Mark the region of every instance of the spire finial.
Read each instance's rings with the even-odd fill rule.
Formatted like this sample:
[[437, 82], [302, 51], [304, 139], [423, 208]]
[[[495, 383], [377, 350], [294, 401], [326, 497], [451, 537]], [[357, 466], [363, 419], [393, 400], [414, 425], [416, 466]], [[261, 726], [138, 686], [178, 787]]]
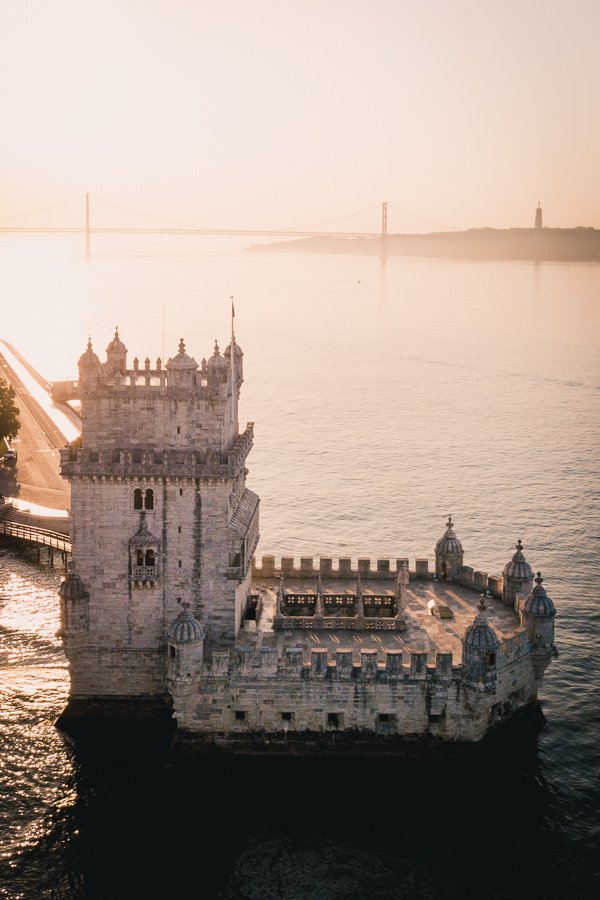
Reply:
[[182, 338], [180, 338], [179, 347], [179, 353], [183, 354], [184, 352], [185, 354], [185, 346], [184, 339]]
[[522, 552], [523, 548], [523, 545], [521, 539], [518, 539], [516, 546], [516, 548], [518, 552]]
[[220, 355], [220, 352], [217, 339], [215, 339], [214, 351], [214, 355]]
[[543, 579], [540, 571], [537, 572], [537, 576], [534, 580], [537, 585], [541, 585], [543, 581]]
[[479, 594], [479, 598], [477, 606], [478, 610], [481, 612], [485, 611], [486, 607], [485, 602], [485, 597], [483, 593]]
[[115, 340], [119, 340], [119, 337], [118, 326], [115, 326], [115, 333], [114, 338]]
[[93, 348], [92, 347], [91, 335], [88, 336], [87, 351], [90, 352], [91, 352]]
[[452, 517], [450, 514], [448, 517], [447, 526], [448, 528], [452, 528], [453, 526], [453, 522]]

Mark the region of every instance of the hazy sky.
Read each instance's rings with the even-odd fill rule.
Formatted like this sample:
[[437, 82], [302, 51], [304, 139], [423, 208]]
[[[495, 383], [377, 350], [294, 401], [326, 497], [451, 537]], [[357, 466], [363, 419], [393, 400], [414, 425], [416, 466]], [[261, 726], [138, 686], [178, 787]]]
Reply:
[[[336, 217], [385, 200], [437, 222], [455, 225], [532, 225], [535, 203], [542, 200], [546, 225], [600, 225], [600, 2], [593, 0], [215, 0], [0, 0], [0, 216], [83, 194], [86, 190], [124, 205], [199, 224], [242, 226], [300, 225]], [[390, 230], [428, 230], [428, 224], [390, 212]], [[346, 228], [377, 226], [377, 212], [344, 223]], [[76, 203], [62, 212], [68, 219], [80, 214]]]

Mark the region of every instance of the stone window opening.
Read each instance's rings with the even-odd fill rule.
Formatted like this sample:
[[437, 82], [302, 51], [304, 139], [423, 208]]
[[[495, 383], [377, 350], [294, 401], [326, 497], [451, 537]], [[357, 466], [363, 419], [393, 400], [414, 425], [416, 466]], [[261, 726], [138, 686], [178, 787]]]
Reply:
[[242, 710], [236, 710], [235, 713], [235, 721], [238, 722], [242, 722], [246, 720], [246, 712]]
[[485, 658], [485, 662], [487, 666], [492, 666], [496, 664], [496, 653], [488, 653]]
[[328, 728], [334, 730], [340, 729], [342, 726], [342, 714], [338, 713], [331, 712], [327, 714], [327, 719], [326, 723]]
[[179, 490], [179, 495], [182, 496], [183, 496], [183, 490], [181, 487]]
[[138, 487], [133, 492], [133, 509], [137, 511], [147, 510], [154, 511], [154, 493], [153, 489], [146, 489], [144, 493], [143, 489]]
[[281, 714], [281, 718], [282, 722], [287, 723], [291, 723], [293, 720], [293, 713], [291, 712], [282, 712]]
[[181, 434], [181, 430], [180, 426], [177, 426], [177, 434], [179, 435]]
[[176, 649], [173, 645], [169, 645], [169, 654], [170, 658], [174, 659], [176, 655]]

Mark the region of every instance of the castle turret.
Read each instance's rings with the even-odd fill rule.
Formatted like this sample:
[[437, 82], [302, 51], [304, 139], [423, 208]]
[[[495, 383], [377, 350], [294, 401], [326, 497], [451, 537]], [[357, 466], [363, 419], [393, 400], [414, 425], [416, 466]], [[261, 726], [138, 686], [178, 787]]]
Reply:
[[516, 551], [512, 558], [504, 567], [503, 574], [502, 600], [505, 605], [514, 606], [517, 598], [517, 594], [524, 595], [529, 593], [533, 586], [533, 572], [523, 553], [523, 546], [520, 538], [516, 545]]
[[189, 610], [189, 603], [183, 603], [184, 609], [172, 623], [168, 633], [168, 660], [167, 669], [168, 677], [176, 681], [192, 678], [199, 674], [203, 660], [204, 629], [200, 623]]
[[[239, 387], [243, 381], [243, 351], [236, 341], [234, 344], [235, 348], [234, 355], [235, 362], [234, 367], [236, 383]], [[230, 366], [231, 360], [231, 342], [225, 350], [223, 356], [228, 366]]]
[[482, 594], [478, 605], [479, 611], [472, 625], [466, 629], [463, 640], [463, 682], [466, 686], [480, 691], [495, 692], [497, 680], [497, 657], [499, 646], [499, 641], [497, 635], [490, 625], [485, 609], [484, 599]]
[[534, 670], [537, 678], [541, 677], [551, 658], [556, 652], [554, 641], [554, 620], [557, 613], [553, 602], [544, 589], [541, 573], [538, 571], [533, 589], [524, 600], [521, 609], [521, 623], [527, 630], [528, 637], [533, 653]]
[[190, 389], [194, 386], [196, 379], [196, 372], [198, 365], [196, 361], [186, 353], [184, 340], [181, 338], [179, 344], [178, 352], [176, 356], [168, 360], [166, 364], [167, 374], [167, 383], [169, 388], [177, 388]]
[[442, 580], [451, 580], [457, 577], [459, 571], [463, 564], [464, 551], [460, 540], [456, 537], [453, 527], [452, 517], [449, 515], [446, 530], [443, 536], [437, 543], [435, 548], [436, 570], [436, 576]]
[[88, 628], [88, 596], [80, 577], [74, 570], [74, 563], [70, 562], [68, 574], [59, 587], [61, 628], [59, 634], [67, 641], [69, 637], [86, 632]]
[[91, 336], [88, 340], [87, 349], [78, 361], [79, 377], [79, 391], [94, 390], [97, 386], [99, 377], [101, 373], [101, 364], [99, 359], [92, 347]]
[[220, 392], [222, 386], [227, 384], [229, 376], [229, 366], [227, 361], [221, 353], [217, 342], [215, 339], [214, 351], [207, 363], [207, 379], [209, 391], [214, 392]]
[[119, 337], [118, 326], [115, 330], [115, 336], [106, 349], [107, 357], [105, 368], [107, 375], [113, 375], [117, 373], [124, 375], [127, 368], [126, 363], [127, 349]]

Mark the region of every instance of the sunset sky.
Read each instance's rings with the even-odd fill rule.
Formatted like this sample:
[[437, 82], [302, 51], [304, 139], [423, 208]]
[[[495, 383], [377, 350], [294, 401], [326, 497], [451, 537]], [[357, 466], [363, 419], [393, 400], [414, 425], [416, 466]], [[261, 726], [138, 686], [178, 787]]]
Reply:
[[[75, 224], [84, 192], [177, 220], [208, 226], [297, 226], [334, 218], [387, 200], [432, 222], [462, 227], [532, 225], [535, 205], [542, 200], [546, 225], [600, 225], [600, 104], [600, 3], [594, 0], [321, 0], [42, 0], [0, 3], [1, 162], [0, 216], [77, 197], [52, 215]], [[390, 231], [432, 230], [433, 224], [391, 211]], [[345, 221], [346, 228], [377, 227], [376, 211]]]

